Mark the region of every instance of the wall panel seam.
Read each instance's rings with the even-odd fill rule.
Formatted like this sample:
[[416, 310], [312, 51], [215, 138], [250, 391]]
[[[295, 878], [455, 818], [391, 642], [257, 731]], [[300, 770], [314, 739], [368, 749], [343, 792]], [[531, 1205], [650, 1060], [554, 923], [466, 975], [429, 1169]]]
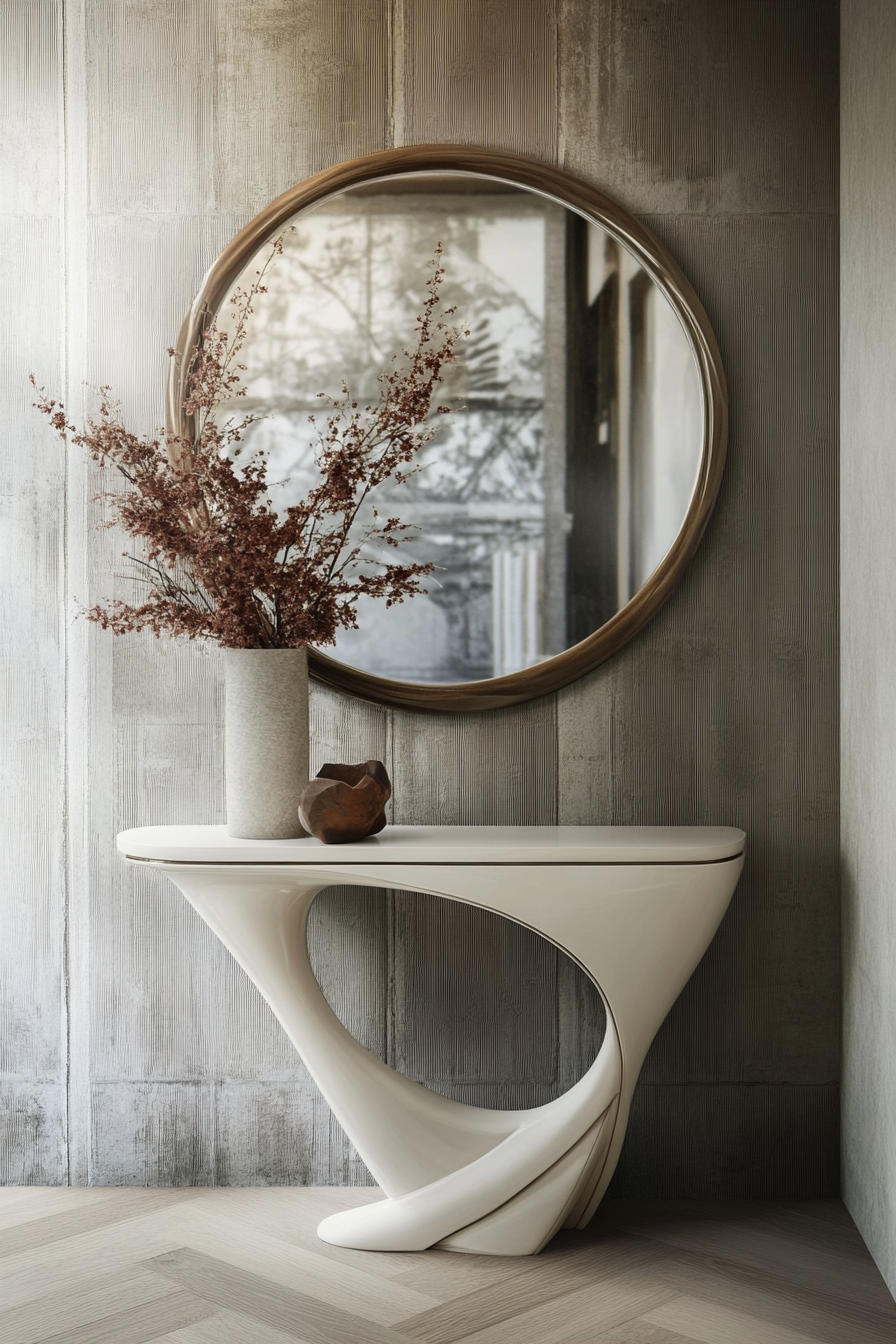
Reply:
[[[67, 615], [69, 582], [69, 528], [68, 524], [69, 486], [67, 469], [61, 473], [62, 489], [60, 538], [61, 598], [59, 614], [63, 685], [62, 689], [61, 794], [62, 898], [63, 920], [63, 1006], [65, 1169], [66, 1185], [72, 1185], [71, 1078], [71, 948], [70, 928], [71, 910], [69, 760], [69, 640]], [[70, 358], [69, 295], [70, 219], [69, 178], [69, 95], [67, 39], [68, 19], [68, 0], [61, 0], [57, 13], [57, 36], [60, 52], [60, 110], [62, 147], [59, 185], [63, 223], [61, 314], [61, 377], [68, 402]]]

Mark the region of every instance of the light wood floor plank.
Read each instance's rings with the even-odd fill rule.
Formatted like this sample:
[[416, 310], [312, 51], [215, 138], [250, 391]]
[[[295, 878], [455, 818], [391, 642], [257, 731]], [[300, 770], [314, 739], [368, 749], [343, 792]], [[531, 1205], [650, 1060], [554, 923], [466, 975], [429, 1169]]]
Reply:
[[454, 1253], [437, 1252], [428, 1264], [418, 1265], [391, 1280], [395, 1284], [414, 1287], [443, 1303], [449, 1302], [495, 1286], [519, 1275], [519, 1266], [513, 1257], [483, 1256], [460, 1256]]
[[[703, 1255], [710, 1255], [762, 1271], [778, 1273], [782, 1264], [786, 1264], [788, 1281], [814, 1290], [821, 1280], [830, 1292], [861, 1302], [877, 1299], [883, 1306], [888, 1296], [876, 1268], [865, 1253], [841, 1235], [835, 1239], [826, 1225], [822, 1236], [817, 1224], [789, 1220], [782, 1226], [777, 1225], [780, 1215], [744, 1210], [727, 1210], [723, 1216], [713, 1216], [717, 1210], [710, 1205], [707, 1217], [686, 1219], [676, 1213], [663, 1220], [646, 1208], [642, 1216], [648, 1222], [650, 1239]], [[608, 1220], [614, 1226], [632, 1230], [638, 1219], [613, 1217], [611, 1207]]]
[[114, 1190], [59, 1186], [55, 1187], [0, 1187], [0, 1229], [14, 1226], [103, 1201], [107, 1198], [116, 1196]]
[[765, 1344], [819, 1344], [818, 1337], [775, 1325], [768, 1321], [745, 1313], [732, 1311], [717, 1304], [694, 1298], [681, 1297], [665, 1303], [656, 1309], [642, 1314], [643, 1321], [683, 1334], [686, 1339], [696, 1341], [700, 1344], [756, 1344], [760, 1340]]
[[124, 1274], [138, 1267], [141, 1259], [176, 1248], [182, 1244], [168, 1222], [176, 1211], [162, 1209], [142, 1218], [91, 1230], [74, 1237], [32, 1248], [0, 1260], [0, 1304], [7, 1309], [32, 1301], [54, 1292], [77, 1292], [81, 1284], [94, 1279], [100, 1266], [104, 1274]]
[[126, 1309], [112, 1316], [44, 1338], [39, 1344], [143, 1344], [157, 1339], [173, 1329], [208, 1315], [210, 1310], [209, 1304], [185, 1292], [178, 1292], [160, 1300], [131, 1309]]
[[627, 1273], [645, 1268], [654, 1274], [658, 1258], [662, 1253], [635, 1238], [613, 1238], [611, 1234], [602, 1240], [598, 1255], [589, 1241], [579, 1246], [565, 1244], [558, 1248], [550, 1247], [539, 1256], [522, 1262], [509, 1260], [516, 1268], [514, 1273], [463, 1297], [456, 1297], [437, 1308], [413, 1318], [398, 1322], [396, 1328], [405, 1334], [426, 1344], [450, 1344], [465, 1337], [471, 1332], [515, 1318], [543, 1304], [565, 1299], [582, 1287], [594, 1288], [620, 1280]]
[[[88, 1328], [99, 1330], [102, 1322], [112, 1319], [120, 1321], [135, 1312], [142, 1313], [144, 1308], [158, 1310], [166, 1320], [179, 1325], [197, 1319], [197, 1312], [191, 1309], [184, 1315], [186, 1297], [182, 1290], [160, 1280], [156, 1275], [132, 1268], [125, 1274], [96, 1276], [81, 1282], [76, 1288], [48, 1294], [8, 1310], [0, 1311], [0, 1344], [40, 1344], [57, 1336], [71, 1334]], [[200, 1315], [208, 1315], [215, 1309], [196, 1297], [191, 1301], [201, 1307]]]
[[387, 1280], [436, 1298], [422, 1283], [417, 1289], [416, 1274], [435, 1274], [442, 1283], [446, 1296], [459, 1295], [482, 1285], [483, 1267], [495, 1266], [495, 1277], [515, 1272], [516, 1261], [506, 1257], [467, 1256], [431, 1249], [420, 1253], [372, 1253], [330, 1245], [319, 1240], [316, 1234], [317, 1225], [326, 1216], [344, 1209], [359, 1207], [383, 1197], [378, 1189], [353, 1187], [305, 1188], [273, 1188], [243, 1187], [204, 1191], [195, 1207], [204, 1211], [212, 1208], [221, 1219], [233, 1219], [243, 1224], [251, 1220], [288, 1246], [300, 1248], [323, 1260], [342, 1266], [351, 1273], [374, 1274], [378, 1280]]
[[457, 1337], [457, 1344], [519, 1344], [523, 1341], [536, 1341], [540, 1344], [568, 1344], [572, 1341], [591, 1340], [616, 1325], [642, 1315], [674, 1297], [675, 1293], [667, 1287], [657, 1286], [647, 1269], [637, 1273], [621, 1274], [611, 1280], [581, 1288], [522, 1313], [510, 1310], [501, 1323]]
[[203, 1193], [203, 1206], [215, 1207], [222, 1216], [243, 1216], [244, 1211], [258, 1208], [269, 1232], [291, 1246], [301, 1246], [317, 1255], [362, 1270], [371, 1270], [374, 1264], [380, 1277], [395, 1278], [413, 1269], [425, 1267], [434, 1253], [456, 1262], [459, 1257], [446, 1251], [424, 1251], [418, 1255], [410, 1253], [392, 1254], [386, 1250], [372, 1256], [368, 1251], [355, 1251], [343, 1246], [331, 1246], [317, 1238], [317, 1225], [321, 1220], [346, 1208], [357, 1208], [383, 1198], [382, 1190], [364, 1187], [270, 1188], [244, 1187], [237, 1189], [217, 1189]]
[[197, 1195], [192, 1191], [152, 1190], [117, 1190], [113, 1192], [103, 1191], [103, 1197], [75, 1207], [41, 1217], [0, 1231], [0, 1258], [32, 1248], [67, 1239], [97, 1228], [106, 1227], [139, 1217], [156, 1208], [168, 1208], [188, 1201]]
[[368, 1256], [363, 1268], [347, 1266], [299, 1246], [288, 1244], [268, 1233], [263, 1219], [253, 1212], [247, 1218], [245, 1209], [239, 1219], [230, 1218], [220, 1201], [207, 1201], [179, 1211], [176, 1224], [178, 1236], [192, 1249], [274, 1282], [291, 1291], [296, 1290], [334, 1306], [343, 1305], [348, 1298], [355, 1297], [364, 1302], [364, 1315], [372, 1321], [387, 1325], [410, 1315], [429, 1312], [439, 1304], [437, 1298], [378, 1275], [376, 1256]]
[[890, 1344], [896, 1339], [896, 1306], [884, 1289], [885, 1304], [857, 1302], [828, 1291], [823, 1275], [819, 1274], [812, 1288], [793, 1281], [788, 1274], [786, 1256], [774, 1272], [728, 1260], [721, 1256], [682, 1250], [665, 1241], [654, 1242], [645, 1227], [636, 1240], [662, 1248], [664, 1254], [654, 1261], [654, 1272], [658, 1280], [676, 1288], [679, 1292], [708, 1298], [738, 1310], [755, 1309], [758, 1315], [780, 1326], [797, 1330], [808, 1329], [826, 1344]]
[[241, 1312], [287, 1333], [291, 1331], [311, 1344], [404, 1344], [403, 1337], [391, 1329], [375, 1324], [356, 1312], [338, 1308], [299, 1292], [286, 1290], [257, 1275], [235, 1269], [227, 1263], [185, 1248], [144, 1262], [145, 1267], [222, 1307]]
[[241, 1313], [229, 1311], [219, 1311], [198, 1322], [159, 1337], [158, 1344], [310, 1344], [307, 1340], [295, 1334], [282, 1331]]
[[[642, 1320], [634, 1320], [623, 1324], [600, 1336], [599, 1344], [694, 1344], [693, 1339]], [[761, 1344], [757, 1339], [754, 1344]]]

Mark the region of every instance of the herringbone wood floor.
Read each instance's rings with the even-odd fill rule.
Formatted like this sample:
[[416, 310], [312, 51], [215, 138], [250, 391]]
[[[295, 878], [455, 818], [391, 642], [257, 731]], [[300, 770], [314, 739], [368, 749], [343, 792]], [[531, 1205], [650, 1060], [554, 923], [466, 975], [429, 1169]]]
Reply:
[[540, 1257], [521, 1259], [471, 1257], [443, 1252], [374, 1255], [328, 1247], [315, 1238], [316, 1223], [330, 1211], [379, 1197], [370, 1189], [215, 1189], [167, 1190], [10, 1188], [0, 1191], [0, 1344], [312, 1344], [675, 1344], [895, 1344], [896, 1307], [843, 1206], [837, 1201], [754, 1203], [607, 1203], [586, 1233], [563, 1233]]

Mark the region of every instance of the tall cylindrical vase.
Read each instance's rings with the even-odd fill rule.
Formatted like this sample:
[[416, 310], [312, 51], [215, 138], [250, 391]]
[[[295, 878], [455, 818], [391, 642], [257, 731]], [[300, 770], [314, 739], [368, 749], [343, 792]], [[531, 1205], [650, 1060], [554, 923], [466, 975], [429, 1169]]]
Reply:
[[306, 835], [298, 817], [298, 805], [309, 777], [308, 700], [307, 649], [225, 649], [225, 767], [228, 833], [237, 838], [280, 839]]

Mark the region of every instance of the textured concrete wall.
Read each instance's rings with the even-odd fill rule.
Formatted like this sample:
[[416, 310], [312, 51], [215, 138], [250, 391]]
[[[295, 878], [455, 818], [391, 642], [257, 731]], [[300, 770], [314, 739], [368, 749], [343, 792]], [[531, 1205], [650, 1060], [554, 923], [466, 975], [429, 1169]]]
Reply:
[[65, 463], [63, 453], [35, 420], [28, 374], [36, 365], [47, 382], [61, 387], [65, 369], [62, 69], [61, 9], [57, 4], [13, 0], [0, 13], [0, 96], [4, 103], [0, 135], [0, 351], [0, 743], [0, 1115], [0, 1179], [14, 1183], [57, 1183], [66, 1173], [66, 1033], [64, 991], [66, 936], [66, 874], [64, 836], [65, 695], [64, 548]]
[[[396, 822], [719, 822], [743, 825], [751, 837], [747, 873], [711, 952], [663, 1026], [647, 1064], [617, 1182], [617, 1193], [822, 1194], [837, 1188], [838, 972], [835, 297], [836, 297], [836, 9], [828, 0], [73, 0], [3, 6], [7, 59], [38, 64], [41, 77], [2, 85], [24, 110], [21, 157], [1, 206], [17, 246], [3, 252], [28, 366], [81, 409], [84, 383], [113, 382], [132, 421], [157, 423], [166, 350], [204, 270], [235, 229], [284, 188], [319, 168], [356, 154], [413, 141], [470, 141], [559, 162], [618, 198], [652, 225], [679, 259], [709, 311], [728, 367], [732, 412], [730, 464], [708, 537], [669, 606], [616, 660], [555, 697], [499, 714], [434, 717], [386, 711], [316, 689], [312, 709], [315, 759], [380, 757], [390, 766]], [[64, 587], [84, 603], [124, 589], [121, 543], [96, 529], [92, 474], [61, 453], [29, 416], [21, 380], [10, 383], [28, 454], [12, 446], [20, 551], [1, 570], [12, 684], [12, 849], [2, 850], [14, 917], [11, 1070], [3, 1079], [21, 1117], [5, 1134], [8, 1179], [99, 1183], [353, 1181], [367, 1178], [263, 1003], [186, 905], [158, 874], [126, 870], [114, 858], [113, 837], [125, 825], [220, 819], [220, 669], [216, 651], [137, 639], [113, 640], [58, 616], [55, 528], [65, 522]], [[548, 1098], [578, 1075], [601, 1028], [593, 996], [569, 963], [523, 931], [410, 897], [360, 898], [344, 891], [321, 898], [313, 941], [328, 993], [359, 1038], [416, 1077], [481, 1103], [523, 1104]], [[59, 231], [32, 261], [37, 225]]]
[[843, 930], [844, 1018], [843, 1174], [845, 1200], [891, 1289], [896, 1292], [896, 832], [893, 817], [896, 788], [896, 623], [893, 576], [896, 572], [896, 269], [893, 244], [896, 213], [896, 8], [887, 0], [844, 0], [842, 15], [841, 352], [842, 366], [841, 445], [842, 738], [844, 919]]

